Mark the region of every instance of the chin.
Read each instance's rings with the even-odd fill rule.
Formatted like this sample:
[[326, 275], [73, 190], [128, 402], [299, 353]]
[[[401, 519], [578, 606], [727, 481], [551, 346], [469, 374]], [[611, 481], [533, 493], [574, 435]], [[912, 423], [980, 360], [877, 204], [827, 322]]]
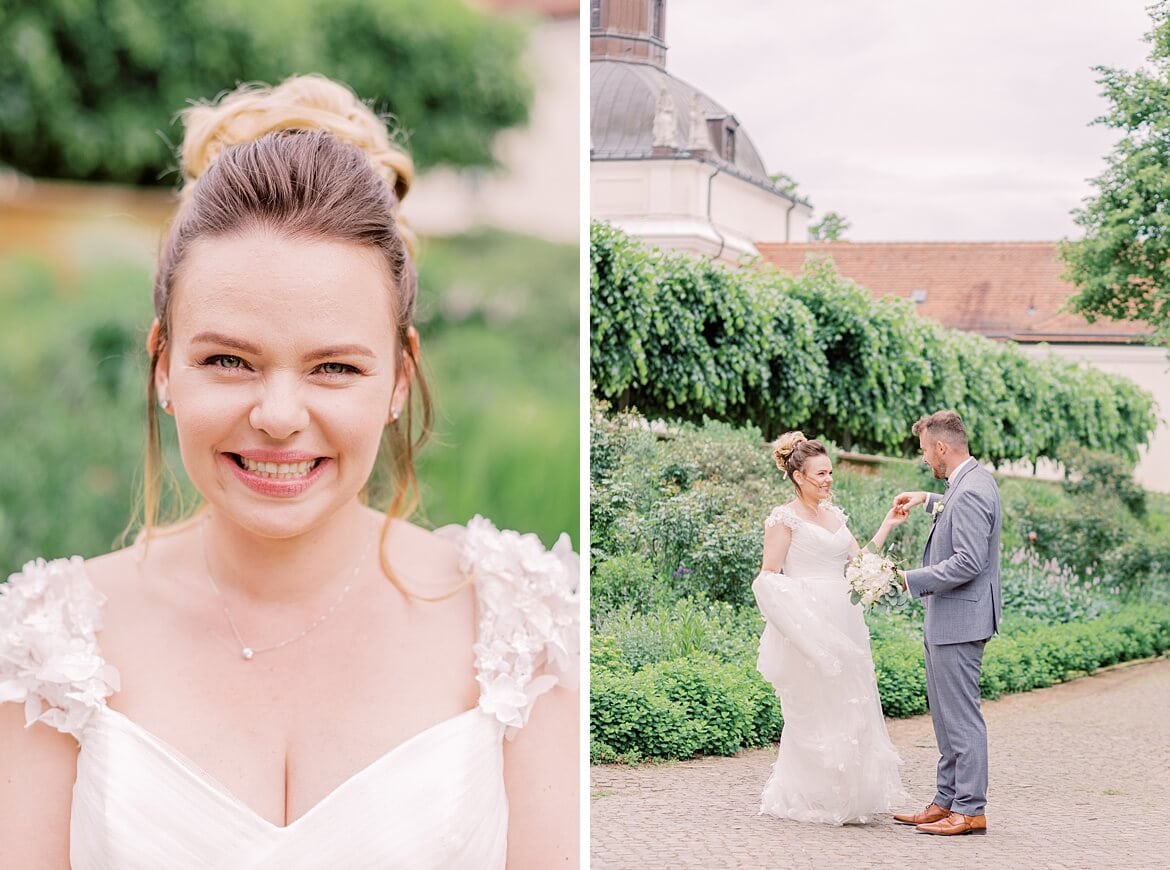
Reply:
[[313, 499], [296, 504], [228, 503], [220, 501], [214, 507], [222, 518], [258, 537], [278, 540], [294, 538], [324, 526], [337, 517], [349, 503]]

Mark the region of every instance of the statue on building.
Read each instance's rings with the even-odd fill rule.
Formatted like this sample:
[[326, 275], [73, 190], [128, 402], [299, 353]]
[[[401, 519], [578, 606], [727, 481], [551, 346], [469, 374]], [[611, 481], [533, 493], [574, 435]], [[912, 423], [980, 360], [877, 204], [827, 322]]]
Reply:
[[677, 148], [678, 135], [674, 105], [674, 101], [667, 90], [663, 89], [658, 96], [652, 130], [654, 148]]
[[707, 125], [706, 113], [702, 108], [698, 93], [693, 95], [690, 111], [690, 119], [688, 149], [692, 151], [704, 151], [711, 150], [711, 140]]

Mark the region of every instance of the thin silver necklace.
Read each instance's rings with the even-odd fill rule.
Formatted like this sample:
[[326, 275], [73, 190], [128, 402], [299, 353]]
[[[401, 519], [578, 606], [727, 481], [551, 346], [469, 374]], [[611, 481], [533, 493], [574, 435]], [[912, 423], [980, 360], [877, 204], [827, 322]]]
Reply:
[[269, 646], [258, 648], [251, 646], [244, 641], [229, 610], [225, 597], [212, 576], [207, 551], [205, 530], [206, 518], [200, 525], [200, 536], [206, 576], [212, 589], [221, 602], [224, 615], [237, 642], [244, 660], [250, 661], [258, 654], [277, 650], [302, 639], [321, 625], [334, 613], [354, 584], [373, 547], [373, 541], [380, 536], [372, 534], [361, 557], [353, 570], [349, 580], [326, 611], [299, 633], [283, 641]]

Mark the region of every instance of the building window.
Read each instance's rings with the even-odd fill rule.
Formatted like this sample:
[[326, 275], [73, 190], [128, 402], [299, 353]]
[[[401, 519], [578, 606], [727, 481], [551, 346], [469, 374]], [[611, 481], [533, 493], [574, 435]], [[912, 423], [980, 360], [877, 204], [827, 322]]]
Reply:
[[599, 29], [601, 26], [602, 0], [591, 0], [591, 29]]
[[730, 163], [735, 163], [735, 142], [736, 132], [734, 128], [728, 127], [725, 130], [724, 147], [724, 152], [723, 156], [726, 161]]
[[664, 40], [663, 11], [663, 0], [652, 0], [651, 5], [651, 35], [660, 41]]

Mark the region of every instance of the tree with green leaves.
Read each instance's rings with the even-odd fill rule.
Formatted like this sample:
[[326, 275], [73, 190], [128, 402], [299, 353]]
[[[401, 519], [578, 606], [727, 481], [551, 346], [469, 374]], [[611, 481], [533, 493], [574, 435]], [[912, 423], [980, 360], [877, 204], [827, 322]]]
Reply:
[[808, 229], [809, 239], [813, 241], [841, 241], [851, 225], [845, 217], [836, 212], [831, 211], [825, 214], [820, 221], [809, 225]]
[[1078, 293], [1070, 301], [1070, 308], [1092, 322], [1098, 317], [1147, 321], [1164, 342], [1170, 337], [1170, 3], [1164, 0], [1151, 7], [1152, 28], [1145, 37], [1150, 46], [1149, 67], [1131, 71], [1097, 66], [1103, 95], [1111, 105], [1108, 113], [1094, 120], [1123, 134], [1107, 158], [1107, 169], [1093, 181], [1096, 191], [1073, 215], [1085, 234], [1081, 240], [1064, 242], [1059, 253], [1067, 267], [1064, 277], [1078, 287]]
[[1054, 357], [1029, 359], [1016, 346], [953, 330], [918, 315], [908, 299], [873, 299], [869, 292], [838, 273], [831, 262], [813, 261], [796, 277], [765, 266], [733, 271], [701, 257], [653, 248], [611, 226], [597, 223], [591, 225], [590, 374], [594, 396], [620, 409], [634, 407], [647, 416], [696, 421], [711, 418], [759, 427], [768, 438], [795, 427], [822, 435], [849, 449], [914, 456], [918, 446], [909, 431], [914, 420], [933, 409], [950, 406], [962, 415], [971, 432], [972, 452], [989, 461], [1052, 458], [1070, 441], [1091, 450], [1109, 450], [1134, 462], [1157, 424], [1153, 397], [1129, 380]]
[[796, 199], [801, 196], [798, 192], [799, 183], [790, 176], [785, 173], [777, 173], [769, 175], [769, 179], [781, 192], [790, 197]]
[[293, 74], [316, 72], [344, 82], [378, 111], [391, 114], [418, 165], [490, 166], [495, 132], [525, 122], [533, 90], [522, 65], [525, 31], [513, 21], [476, 11], [463, 0], [171, 0], [8, 0], [0, 10], [0, 163], [34, 176], [146, 184], [173, 183], [177, 164], [171, 144], [181, 138], [175, 113], [194, 100], [209, 99], [243, 81], [277, 82]]

